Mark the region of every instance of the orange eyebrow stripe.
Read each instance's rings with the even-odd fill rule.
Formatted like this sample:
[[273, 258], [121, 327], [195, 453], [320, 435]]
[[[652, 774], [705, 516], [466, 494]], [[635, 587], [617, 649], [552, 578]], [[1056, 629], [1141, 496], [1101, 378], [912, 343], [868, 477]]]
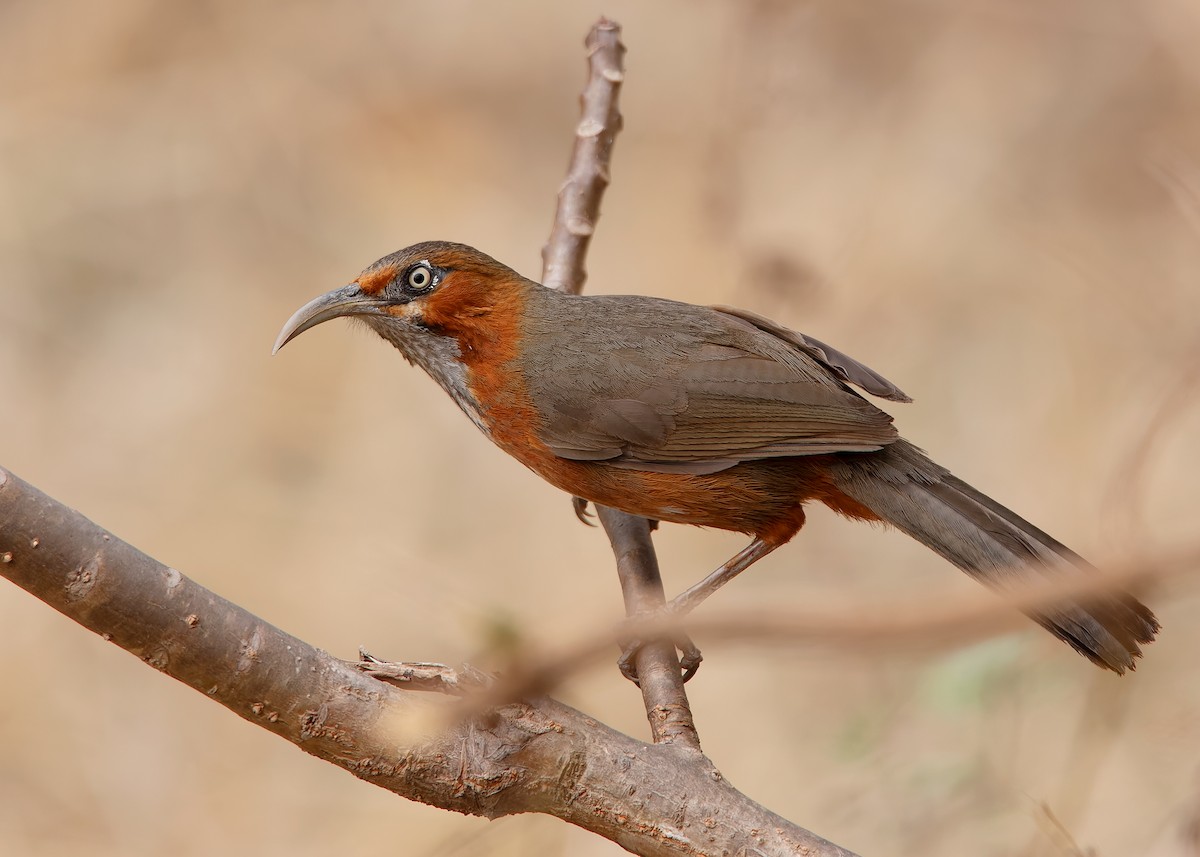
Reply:
[[375, 271], [367, 272], [360, 276], [357, 281], [360, 289], [365, 295], [376, 295], [382, 292], [389, 282], [393, 279], [397, 272], [398, 266], [392, 264]]

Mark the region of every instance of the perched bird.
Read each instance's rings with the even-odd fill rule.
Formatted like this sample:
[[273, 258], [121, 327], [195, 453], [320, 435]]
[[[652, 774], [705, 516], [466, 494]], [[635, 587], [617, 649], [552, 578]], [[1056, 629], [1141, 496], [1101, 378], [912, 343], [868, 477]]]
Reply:
[[[817, 500], [850, 519], [886, 522], [921, 542], [984, 584], [1000, 589], [1040, 575], [1087, 571], [1087, 563], [1059, 542], [936, 464], [896, 432], [891, 417], [852, 389], [897, 402], [911, 401], [900, 389], [868, 367], [817, 340], [747, 311], [639, 296], [569, 295], [540, 285], [467, 245], [427, 241], [393, 253], [370, 265], [355, 281], [307, 303], [284, 324], [275, 351], [305, 330], [335, 317], [356, 317], [429, 374], [494, 443], [552, 484], [580, 498], [647, 518], [736, 531], [752, 536], [750, 545], [672, 603], [683, 613], [749, 565], [790, 540], [805, 523], [804, 503]], [[1123, 674], [1160, 627], [1151, 611], [1128, 594], [1104, 594], [1030, 613], [1032, 619], [1100, 666]]]

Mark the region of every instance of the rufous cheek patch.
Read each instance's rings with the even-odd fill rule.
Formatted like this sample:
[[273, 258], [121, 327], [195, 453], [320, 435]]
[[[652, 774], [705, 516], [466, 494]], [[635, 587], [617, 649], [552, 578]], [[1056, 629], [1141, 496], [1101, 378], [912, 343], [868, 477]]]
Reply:
[[394, 278], [397, 272], [397, 266], [393, 264], [385, 266], [377, 270], [365, 272], [358, 278], [357, 282], [360, 289], [366, 295], [375, 296], [380, 294]]

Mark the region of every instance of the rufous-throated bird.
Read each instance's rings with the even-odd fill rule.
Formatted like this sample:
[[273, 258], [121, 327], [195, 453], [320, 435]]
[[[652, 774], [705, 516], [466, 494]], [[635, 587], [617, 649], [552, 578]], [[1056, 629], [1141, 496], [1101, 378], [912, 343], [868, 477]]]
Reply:
[[[372, 263], [355, 281], [305, 304], [283, 327], [274, 350], [318, 323], [344, 316], [358, 318], [431, 376], [494, 443], [555, 486], [579, 498], [647, 518], [730, 530], [753, 536], [750, 545], [671, 604], [683, 613], [746, 567], [791, 539], [805, 522], [804, 504], [815, 499], [851, 519], [886, 522], [918, 540], [984, 584], [1001, 589], [1038, 575], [1090, 568], [1084, 560], [1053, 538], [942, 468], [897, 433], [891, 417], [851, 389], [900, 403], [911, 399], [875, 371], [821, 342], [742, 309], [700, 306], [645, 296], [571, 295], [544, 287], [467, 245], [431, 241], [411, 246]], [[1151, 611], [1129, 595], [1097, 595], [1030, 613], [1033, 619], [1095, 663], [1120, 673], [1130, 668], [1160, 627]]]

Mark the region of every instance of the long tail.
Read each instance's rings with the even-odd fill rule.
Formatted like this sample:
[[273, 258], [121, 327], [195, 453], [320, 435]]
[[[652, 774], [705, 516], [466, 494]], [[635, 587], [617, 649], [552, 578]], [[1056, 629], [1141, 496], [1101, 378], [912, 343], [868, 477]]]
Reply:
[[[1003, 588], [1023, 579], [1022, 570], [1092, 569], [1085, 560], [1041, 530], [932, 462], [916, 447], [901, 439], [878, 453], [838, 455], [834, 472], [835, 485], [845, 494], [887, 522], [921, 542], [981, 582], [993, 588]], [[1120, 673], [1135, 667], [1135, 659], [1141, 656], [1140, 644], [1152, 642], [1160, 626], [1151, 610], [1130, 595], [1116, 594], [1098, 596], [1029, 614], [1031, 618], [1098, 665]]]

